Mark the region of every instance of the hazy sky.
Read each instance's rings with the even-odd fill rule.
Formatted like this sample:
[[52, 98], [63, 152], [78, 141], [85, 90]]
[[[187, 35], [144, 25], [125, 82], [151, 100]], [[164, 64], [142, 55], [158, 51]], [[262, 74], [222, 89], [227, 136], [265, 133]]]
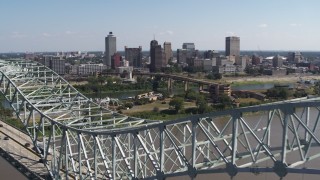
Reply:
[[56, 0], [52, 1], [34, 0], [0, 0], [0, 52], [66, 51], [77, 50], [87, 51], [96, 50], [102, 51], [104, 47], [104, 38], [111, 30], [117, 38], [117, 49], [122, 51], [125, 45], [132, 47], [142, 46], [143, 50], [148, 50], [150, 41], [154, 36], [161, 45], [165, 41], [171, 42], [174, 50], [181, 47], [183, 42], [195, 42], [196, 49], [205, 50], [210, 49], [225, 50], [225, 36], [235, 35], [240, 37], [241, 50], [320, 50], [320, 0], [314, 0]]

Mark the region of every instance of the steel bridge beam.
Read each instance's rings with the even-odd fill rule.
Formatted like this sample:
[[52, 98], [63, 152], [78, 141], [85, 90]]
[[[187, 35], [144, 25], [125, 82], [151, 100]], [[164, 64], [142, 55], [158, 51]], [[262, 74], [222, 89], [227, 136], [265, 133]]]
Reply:
[[[79, 92], [55, 72], [36, 62], [24, 60], [0, 60], [0, 91], [23, 124], [35, 147], [41, 154], [42, 159], [53, 179], [164, 179], [168, 177], [187, 175], [194, 179], [198, 174], [215, 173], [227, 173], [231, 176], [244, 172], [258, 173], [263, 172], [273, 172], [282, 177], [289, 173], [320, 174], [318, 167], [302, 167], [307, 162], [320, 160], [320, 134], [319, 130], [320, 110], [320, 98], [303, 98], [261, 105], [197, 115], [171, 121], [157, 121], [128, 117], [104, 108], [90, 100]], [[265, 162], [274, 163], [272, 168], [266, 166]]]

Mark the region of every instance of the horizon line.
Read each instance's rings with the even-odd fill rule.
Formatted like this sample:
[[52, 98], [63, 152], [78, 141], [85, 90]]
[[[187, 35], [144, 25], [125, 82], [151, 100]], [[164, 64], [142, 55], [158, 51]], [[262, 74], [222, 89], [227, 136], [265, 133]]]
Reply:
[[[79, 51], [84, 52], [104, 52], [104, 50], [67, 50], [63, 51], [20, 51], [0, 52], [0, 54], [17, 53], [48, 53], [65, 52], [75, 52]], [[240, 50], [240, 52], [250, 51], [257, 52], [291, 52], [320, 52], [320, 50]], [[195, 50], [201, 51], [205, 51], [212, 50], [220, 52], [220, 51], [224, 52], [225, 50], [206, 49], [203, 50], [197, 49]], [[120, 50], [116, 52], [123, 52], [126, 50]], [[145, 52], [150, 50], [142, 50], [142, 52]], [[176, 50], [171, 50], [174, 51], [178, 51]]]

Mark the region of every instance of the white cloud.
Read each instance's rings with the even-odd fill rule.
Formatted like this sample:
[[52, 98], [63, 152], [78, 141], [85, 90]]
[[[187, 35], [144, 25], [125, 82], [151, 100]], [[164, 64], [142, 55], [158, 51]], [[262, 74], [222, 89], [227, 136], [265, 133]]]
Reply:
[[168, 31], [160, 32], [159, 35], [173, 35], [174, 33], [174, 32], [170, 30], [166, 30]]
[[229, 36], [235, 36], [237, 34], [234, 32], [228, 31], [230, 32], [226, 32], [226, 35]]
[[75, 34], [77, 32], [70, 31], [68, 30], [64, 33], [68, 35]]
[[12, 38], [23, 38], [28, 37], [24, 34], [19, 32], [12, 32], [11, 37]]
[[301, 26], [301, 24], [295, 23], [291, 23], [290, 26], [295, 27]]
[[52, 37], [53, 35], [49, 33], [44, 32], [43, 34], [42, 32], [42, 36], [47, 37]]
[[264, 23], [262, 24], [261, 24], [257, 27], [264, 28], [268, 27], [268, 25]]

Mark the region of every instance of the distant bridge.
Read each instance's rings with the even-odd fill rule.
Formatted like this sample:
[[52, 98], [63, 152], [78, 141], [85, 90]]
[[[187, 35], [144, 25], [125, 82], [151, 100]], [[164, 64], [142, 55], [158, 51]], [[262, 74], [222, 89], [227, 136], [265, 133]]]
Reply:
[[268, 104], [208, 113], [171, 121], [148, 120], [126, 116], [101, 107], [80, 93], [61, 77], [51, 70], [35, 62], [23, 60], [0, 60], [0, 90], [12, 107], [14, 112], [24, 125], [35, 147], [42, 152], [41, 156], [45, 165], [53, 179], [163, 179], [176, 176], [188, 175], [193, 178], [201, 174], [228, 173], [231, 177], [244, 172], [258, 173], [263, 172], [273, 172], [282, 178], [289, 173], [320, 174], [319, 162], [320, 154], [320, 134], [319, 130], [320, 110], [320, 98], [304, 98]]
[[[158, 76], [159, 77], [168, 79], [168, 91], [171, 92], [172, 92], [173, 86], [173, 81], [183, 81], [185, 86], [184, 88], [186, 92], [187, 91], [189, 87], [189, 83], [194, 83], [199, 85], [199, 89], [200, 91], [204, 90], [204, 86], [205, 86], [209, 87], [207, 88], [208, 90], [210, 86], [214, 86], [217, 90], [218, 92], [219, 86], [224, 87], [225, 91], [229, 91], [227, 92], [230, 96], [231, 90], [231, 88], [229, 84], [221, 84], [208, 80], [202, 79], [198, 79], [181, 75], [174, 74], [158, 73], [138, 72], [133, 71], [132, 73], [132, 76], [150, 76], [154, 77]], [[103, 72], [102, 75], [119, 75], [122, 73], [114, 72]]]

